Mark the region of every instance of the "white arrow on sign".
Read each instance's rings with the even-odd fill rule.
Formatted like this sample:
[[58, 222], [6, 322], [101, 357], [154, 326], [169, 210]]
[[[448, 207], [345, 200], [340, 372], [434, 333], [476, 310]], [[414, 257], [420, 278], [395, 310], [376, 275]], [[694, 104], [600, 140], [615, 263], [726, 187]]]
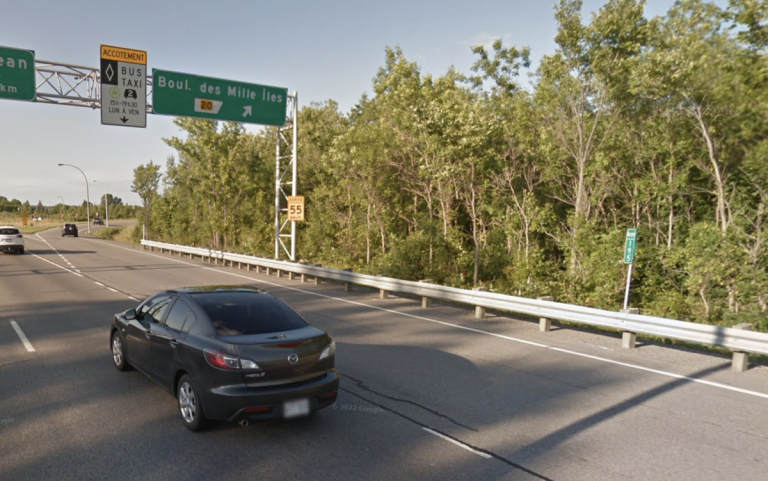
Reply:
[[246, 117], [250, 115], [252, 116], [252, 106], [248, 105], [249, 106], [244, 106], [244, 110], [243, 117]]

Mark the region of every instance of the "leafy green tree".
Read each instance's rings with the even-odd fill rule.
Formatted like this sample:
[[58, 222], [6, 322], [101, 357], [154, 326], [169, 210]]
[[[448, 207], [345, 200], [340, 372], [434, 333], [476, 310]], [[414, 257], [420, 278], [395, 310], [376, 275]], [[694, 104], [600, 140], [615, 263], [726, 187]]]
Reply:
[[150, 160], [149, 164], [137, 166], [134, 170], [134, 179], [131, 187], [131, 191], [139, 195], [142, 201], [143, 211], [143, 223], [151, 227], [152, 210], [154, 202], [159, 195], [158, 191], [161, 177], [160, 169], [160, 165], [154, 163]]

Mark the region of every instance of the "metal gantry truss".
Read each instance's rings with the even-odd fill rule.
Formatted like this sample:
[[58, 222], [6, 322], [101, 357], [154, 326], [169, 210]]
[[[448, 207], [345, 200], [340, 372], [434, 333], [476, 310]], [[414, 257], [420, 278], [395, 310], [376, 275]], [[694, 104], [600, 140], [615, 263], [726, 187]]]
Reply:
[[[288, 221], [287, 196], [297, 196], [297, 161], [298, 121], [297, 117], [298, 109], [298, 98], [295, 91], [292, 95], [288, 95], [288, 117], [286, 125], [277, 129], [276, 140], [276, 176], [275, 199], [275, 259], [280, 259], [281, 247], [291, 261], [296, 261], [296, 221]], [[287, 160], [287, 166], [283, 170], [281, 161]], [[286, 246], [284, 239], [289, 239], [290, 247]], [[285, 147], [288, 153], [284, 155], [281, 146]], [[291, 135], [290, 142], [286, 137], [286, 133]], [[289, 222], [291, 232], [287, 234]], [[290, 188], [290, 194], [285, 193]]]
[[[97, 109], [101, 108], [101, 98], [100, 69], [96, 68], [35, 59], [36, 75], [36, 102], [85, 107]], [[151, 102], [152, 94], [152, 77], [147, 75], [147, 113], [153, 113]]]
[[[297, 196], [298, 96], [295, 92], [287, 97], [287, 117], [285, 125], [277, 128], [276, 151], [275, 216], [275, 259], [279, 259], [282, 249], [291, 261], [296, 261], [296, 221], [288, 221], [287, 196]], [[35, 64], [37, 76], [36, 88], [37, 92], [36, 101], [42, 103], [86, 107], [98, 110], [101, 106], [100, 68], [95, 68], [36, 59]], [[147, 75], [147, 113], [153, 113], [152, 102], [152, 76]], [[290, 135], [289, 141], [285, 136]]]

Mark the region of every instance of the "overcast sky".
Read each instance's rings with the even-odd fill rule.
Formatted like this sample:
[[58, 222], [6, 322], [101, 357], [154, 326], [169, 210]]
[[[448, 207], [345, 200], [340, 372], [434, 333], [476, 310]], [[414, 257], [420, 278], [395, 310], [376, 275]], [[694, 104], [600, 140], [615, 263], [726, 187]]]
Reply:
[[[553, 52], [556, 26], [553, 16], [554, 0], [400, 1], [375, 2], [355, 1], [162, 1], [0, 0], [0, 46], [34, 50], [38, 60], [99, 67], [99, 44], [147, 51], [149, 72], [154, 68], [287, 88], [298, 93], [300, 106], [332, 99], [347, 113], [366, 91], [370, 94], [372, 79], [383, 62], [386, 46], [400, 46], [408, 59], [418, 63], [423, 73], [444, 74], [451, 65], [468, 74], [474, 59], [469, 48], [474, 44], [487, 44], [500, 37], [506, 45], [531, 46], [534, 60]], [[129, 203], [140, 204], [138, 196], [130, 191], [134, 168], [151, 160], [164, 165], [166, 157], [175, 153], [161, 138], [182, 135], [169, 116], [149, 115], [145, 129], [101, 125], [100, 112], [87, 108], [5, 100], [0, 100], [0, 195], [52, 206], [62, 197], [67, 204], [80, 204], [85, 198], [84, 176], [71, 167], [57, 167], [58, 162], [80, 166], [90, 180], [106, 183], [110, 193]], [[662, 15], [673, 5], [673, 0], [648, 0], [646, 16]], [[584, 0], [584, 12], [587, 17], [605, 2], [601, 0]], [[92, 202], [97, 202], [104, 190], [103, 184], [91, 183]], [[301, 156], [299, 152], [299, 177], [301, 173]]]

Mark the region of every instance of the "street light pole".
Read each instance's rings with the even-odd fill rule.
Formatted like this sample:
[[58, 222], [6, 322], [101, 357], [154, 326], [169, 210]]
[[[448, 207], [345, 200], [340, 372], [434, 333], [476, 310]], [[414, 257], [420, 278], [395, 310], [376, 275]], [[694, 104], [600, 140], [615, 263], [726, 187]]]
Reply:
[[96, 180], [92, 181], [95, 183], [100, 183], [104, 184], [105, 191], [104, 198], [105, 211], [106, 227], [110, 226], [109, 225], [108, 206], [108, 202], [107, 187], [106, 183], [101, 182]]
[[90, 233], [90, 212], [89, 187], [86, 174], [80, 169], [76, 166], [69, 164], [59, 163], [58, 166], [69, 166], [75, 168], [80, 171], [83, 175], [85, 180], [86, 185], [87, 201], [87, 220], [86, 218], [87, 224], [87, 232]]
[[63, 197], [59, 196], [56, 196], [61, 199], [62, 203], [62, 208], [60, 214], [60, 218], [63, 219], [63, 213], [66, 207], [65, 201], [64, 201]]

